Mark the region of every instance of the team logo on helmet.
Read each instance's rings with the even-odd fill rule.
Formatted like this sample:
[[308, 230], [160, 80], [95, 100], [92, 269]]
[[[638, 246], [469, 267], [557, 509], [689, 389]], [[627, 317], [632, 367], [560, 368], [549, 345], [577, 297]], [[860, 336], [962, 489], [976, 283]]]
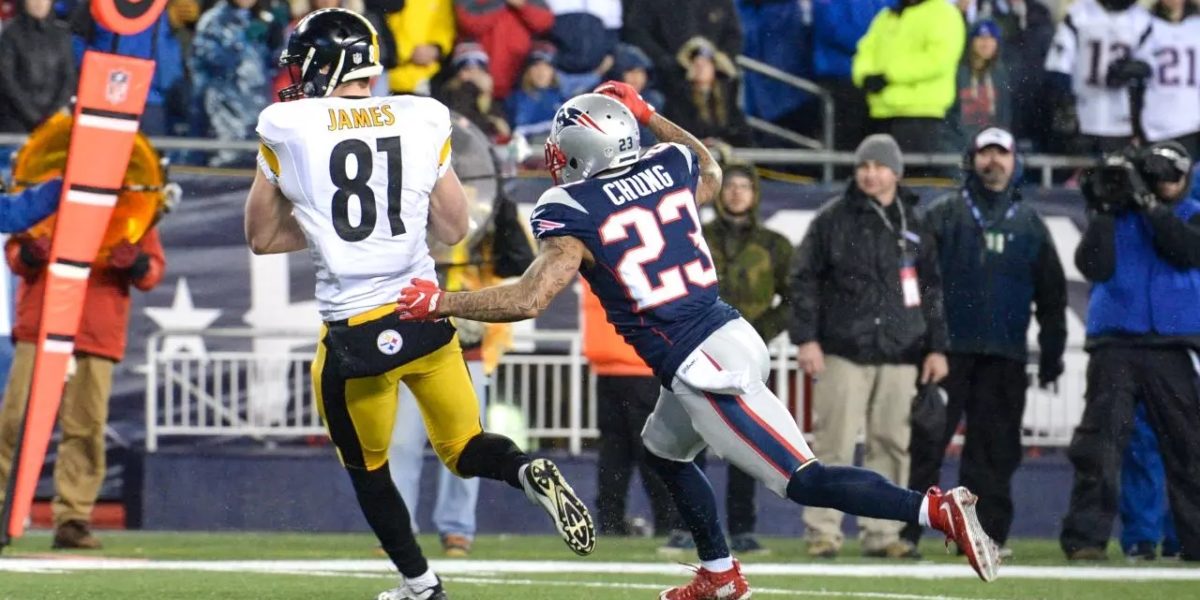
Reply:
[[571, 126], [580, 126], [590, 128], [604, 133], [604, 130], [587, 114], [578, 108], [570, 107], [566, 107], [557, 113], [555, 126], [559, 129], [565, 128]]

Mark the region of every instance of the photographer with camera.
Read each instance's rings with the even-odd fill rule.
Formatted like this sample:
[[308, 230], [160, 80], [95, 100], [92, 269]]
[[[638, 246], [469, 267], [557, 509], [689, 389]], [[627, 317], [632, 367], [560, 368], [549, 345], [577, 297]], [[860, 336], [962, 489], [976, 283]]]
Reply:
[[1064, 520], [1059, 543], [1070, 560], [1103, 560], [1117, 506], [1122, 453], [1133, 427], [1135, 404], [1141, 401], [1161, 446], [1171, 504], [1184, 560], [1200, 560], [1200, 436], [1200, 389], [1197, 385], [1197, 354], [1200, 342], [1200, 200], [1187, 198], [1191, 161], [1185, 149], [1174, 141], [1105, 157], [1101, 165], [1086, 172], [1083, 189], [1092, 216], [1075, 257], [1077, 267], [1093, 284], [1089, 302], [1086, 349], [1091, 354], [1087, 374], [1086, 408], [1068, 450], [1075, 472], [1069, 510]]

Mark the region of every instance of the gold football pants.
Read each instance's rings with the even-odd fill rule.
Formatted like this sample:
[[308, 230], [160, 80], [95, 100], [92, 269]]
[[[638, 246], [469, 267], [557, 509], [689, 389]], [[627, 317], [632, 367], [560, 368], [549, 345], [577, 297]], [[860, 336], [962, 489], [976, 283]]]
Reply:
[[[432, 446], [442, 462], [456, 475], [458, 459], [467, 442], [482, 432], [478, 400], [456, 335], [447, 343], [425, 354], [374, 376], [347, 378], [341, 377], [337, 353], [327, 349], [328, 328], [323, 325], [316, 356], [312, 366], [312, 377], [318, 410], [345, 467], [373, 471], [386, 464], [396, 414], [400, 382], [404, 383], [416, 399]], [[389, 305], [350, 318], [348, 323], [352, 331], [357, 325], [389, 315], [394, 307]], [[403, 339], [408, 328], [401, 322], [393, 327]]]

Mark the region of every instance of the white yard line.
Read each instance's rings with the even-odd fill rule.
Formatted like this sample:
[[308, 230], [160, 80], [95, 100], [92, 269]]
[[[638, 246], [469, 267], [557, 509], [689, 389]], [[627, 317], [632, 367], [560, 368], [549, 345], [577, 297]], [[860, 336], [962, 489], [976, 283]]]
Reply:
[[[60, 558], [0, 558], [0, 572], [129, 571], [133, 570], [172, 571], [288, 573], [357, 573], [386, 574], [394, 569], [386, 560], [246, 560], [192, 561], [176, 560], [150, 561], [143, 559], [101, 558], [81, 558], [66, 556]], [[664, 563], [637, 563], [581, 561], [432, 560], [431, 565], [435, 571], [448, 576], [481, 576], [556, 573], [622, 575], [684, 575], [689, 572], [684, 565]], [[744, 565], [745, 572], [752, 576], [822, 576], [868, 578], [972, 579], [976, 576], [965, 564], [907, 564], [903, 565], [754, 563]], [[1000, 569], [1002, 579], [1023, 579], [1099, 581], [1200, 581], [1200, 569], [1151, 567], [1135, 568], [1060, 566], [1007, 566]]]
[[[647, 590], [661, 591], [672, 584], [655, 584], [600, 582], [583, 582], [573, 581], [486, 578], [474, 577], [447, 577], [446, 581], [459, 584], [496, 585], [519, 585], [528, 586]], [[798, 598], [803, 597], [834, 597], [875, 598], [883, 600], [986, 600], [978, 598], [964, 598], [936, 595], [924, 595], [872, 592], [842, 592], [823, 590], [790, 590], [774, 588], [765, 588], [754, 586], [753, 591], [755, 595], [774, 595]]]

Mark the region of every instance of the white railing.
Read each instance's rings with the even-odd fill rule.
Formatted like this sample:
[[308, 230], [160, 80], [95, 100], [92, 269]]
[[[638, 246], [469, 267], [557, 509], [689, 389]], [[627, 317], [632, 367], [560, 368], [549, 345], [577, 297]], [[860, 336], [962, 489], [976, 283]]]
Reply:
[[[201, 356], [161, 353], [162, 343], [170, 332], [158, 332], [147, 339], [146, 419], [147, 451], [156, 451], [162, 436], [211, 436], [246, 437], [263, 440], [326, 434], [316, 410], [309, 375], [313, 352], [262, 353], [251, 350], [219, 350]], [[558, 347], [555, 351], [507, 353], [488, 383], [491, 402], [517, 405], [526, 418], [528, 438], [535, 444], [562, 444], [573, 454], [581, 453], [585, 441], [599, 437], [595, 382], [582, 356], [581, 337], [577, 331], [541, 331], [518, 336], [516, 341]], [[1056, 392], [1030, 387], [1025, 414], [1023, 441], [1027, 445], [1066, 446], [1082, 412], [1086, 357], [1079, 349], [1070, 349], [1065, 360], [1066, 368]], [[793, 347], [781, 338], [771, 343], [774, 391], [793, 407], [797, 422], [803, 424], [808, 402], [796, 366]], [[265, 332], [246, 329], [209, 329], [202, 334], [206, 341], [229, 344], [233, 340], [247, 347], [255, 339], [286, 339], [302, 347], [312, 335], [295, 332]]]

